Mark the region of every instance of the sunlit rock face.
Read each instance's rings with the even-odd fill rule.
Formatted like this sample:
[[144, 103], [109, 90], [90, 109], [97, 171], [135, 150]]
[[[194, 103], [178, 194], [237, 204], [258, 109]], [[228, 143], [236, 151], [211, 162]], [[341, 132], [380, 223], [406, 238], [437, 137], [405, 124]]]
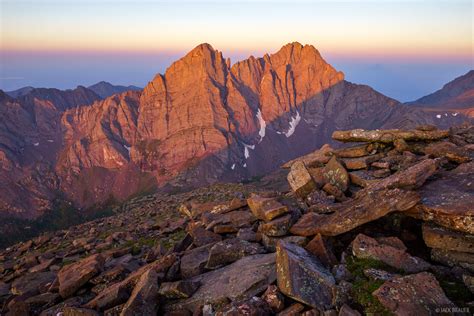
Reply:
[[406, 128], [421, 124], [437, 124], [443, 127], [462, 122], [465, 118], [462, 114], [439, 120], [436, 113], [404, 105], [379, 93], [367, 86], [353, 84], [344, 80], [344, 75], [327, 63], [313, 46], [293, 43], [284, 46], [276, 53], [259, 58], [251, 57], [233, 65], [209, 44], [201, 44], [170, 66], [164, 74], [159, 74], [141, 91], [128, 91], [102, 99], [90, 89], [79, 87], [75, 90], [35, 89], [16, 99], [1, 93], [0, 98], [0, 157], [1, 167], [0, 210], [27, 217], [34, 217], [51, 207], [51, 201], [59, 195], [79, 207], [89, 207], [112, 200], [124, 200], [135, 194], [168, 186], [184, 188], [222, 181], [237, 181], [264, 174], [277, 168], [286, 161], [307, 153], [330, 141], [331, 133], [337, 129], [402, 127]]

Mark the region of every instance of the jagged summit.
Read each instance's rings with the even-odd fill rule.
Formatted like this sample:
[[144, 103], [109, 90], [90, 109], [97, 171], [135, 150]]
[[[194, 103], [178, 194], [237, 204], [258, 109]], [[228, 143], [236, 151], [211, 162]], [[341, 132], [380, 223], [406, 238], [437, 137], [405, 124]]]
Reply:
[[439, 121], [435, 114], [404, 106], [368, 87], [345, 82], [343, 74], [325, 61], [314, 46], [294, 42], [286, 45], [276, 52], [259, 58], [252, 57], [231, 65], [220, 52], [207, 43], [199, 45], [169, 67], [164, 74], [158, 74], [142, 91], [117, 95], [113, 98], [103, 98], [114, 93], [107, 82], [101, 82], [94, 86], [65, 91], [54, 89], [36, 89], [24, 97], [14, 101], [3, 98], [0, 105], [0, 161], [4, 167], [0, 172], [0, 182], [5, 184], [0, 190], [0, 211], [24, 217], [37, 217], [51, 207], [51, 202], [58, 194], [76, 207], [86, 208], [111, 200], [122, 201], [145, 190], [161, 190], [170, 186], [179, 189], [191, 188], [221, 181], [239, 181], [270, 172], [286, 161], [308, 152], [329, 140], [334, 129], [397, 127], [408, 127], [423, 123], [438, 123], [441, 127], [464, 121], [463, 115], [451, 116]]

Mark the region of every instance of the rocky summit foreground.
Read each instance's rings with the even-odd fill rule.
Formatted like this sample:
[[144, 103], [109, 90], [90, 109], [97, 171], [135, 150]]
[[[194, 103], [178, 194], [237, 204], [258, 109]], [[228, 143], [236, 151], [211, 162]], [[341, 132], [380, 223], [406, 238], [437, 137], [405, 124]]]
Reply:
[[441, 130], [431, 126], [421, 126], [413, 130], [361, 130], [337, 131], [332, 135], [335, 140], [357, 144], [336, 148], [327, 145], [307, 155], [283, 165], [290, 190], [272, 191], [266, 184], [278, 182], [277, 175], [246, 185], [222, 184], [182, 194], [139, 196], [123, 205], [114, 216], [89, 222], [66, 230], [44, 234], [32, 240], [12, 246], [0, 252], [0, 302], [4, 315], [353, 315], [433, 315], [439, 313], [473, 314], [474, 304], [474, 125]]

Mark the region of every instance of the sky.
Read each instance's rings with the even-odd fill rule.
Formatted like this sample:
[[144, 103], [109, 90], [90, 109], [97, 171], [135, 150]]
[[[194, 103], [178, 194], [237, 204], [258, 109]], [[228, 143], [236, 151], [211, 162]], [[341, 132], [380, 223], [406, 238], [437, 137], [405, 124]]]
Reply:
[[396, 1], [374, 0], [292, 1], [262, 0], [218, 1], [84, 0], [0, 0], [0, 89], [7, 91], [30, 85], [36, 87], [74, 88], [78, 85], [90, 85], [102, 80], [117, 84], [144, 86], [158, 73], [163, 73], [170, 64], [200, 43], [207, 42], [235, 62], [251, 55], [258, 56], [275, 52], [286, 43], [297, 41], [315, 46], [326, 60], [345, 74], [346, 80], [371, 86], [382, 93], [401, 101], [413, 100], [439, 89], [442, 85], [474, 68], [473, 45], [474, 13], [473, 0], [400, 0]]

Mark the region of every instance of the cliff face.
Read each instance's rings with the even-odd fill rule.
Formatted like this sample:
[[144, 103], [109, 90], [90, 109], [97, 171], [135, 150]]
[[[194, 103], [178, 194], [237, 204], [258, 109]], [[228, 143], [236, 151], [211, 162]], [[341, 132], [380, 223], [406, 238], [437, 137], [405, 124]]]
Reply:
[[[141, 91], [128, 91], [97, 102], [90, 105], [77, 107], [77, 103], [90, 104], [89, 99], [79, 101], [79, 96], [87, 95], [89, 90], [85, 88], [74, 97], [43, 97], [40, 103], [44, 108], [51, 107], [58, 117], [48, 117], [50, 111], [40, 111], [40, 115], [33, 115], [36, 120], [44, 116], [42, 125], [53, 127], [42, 130], [54, 131], [54, 147], [46, 150], [44, 160], [34, 156], [32, 162], [45, 161], [55, 182], [50, 186], [37, 185], [47, 193], [45, 201], [58, 192], [78, 206], [86, 207], [112, 199], [123, 200], [134, 194], [168, 185], [191, 187], [223, 180], [239, 180], [263, 174], [278, 167], [284, 162], [313, 150], [329, 140], [332, 132], [337, 129], [396, 127], [412, 127], [420, 123], [453, 124], [463, 121], [463, 116], [452, 116], [442, 122], [432, 113], [402, 105], [366, 86], [356, 85], [345, 81], [343, 74], [327, 64], [314, 46], [291, 43], [281, 48], [277, 53], [259, 58], [252, 57], [233, 65], [208, 44], [200, 45], [169, 67], [163, 75], [159, 74]], [[27, 129], [31, 121], [30, 99], [34, 99], [30, 94], [21, 99], [1, 101], [8, 104], [11, 112], [29, 110], [19, 119], [14, 119]], [[0, 127], [26, 134], [20, 126], [8, 127], [9, 122], [3, 122]], [[11, 180], [12, 185], [22, 179], [24, 165], [20, 165], [18, 178]], [[8, 156], [8, 140], [2, 141], [2, 153]], [[36, 215], [38, 208], [33, 207], [28, 210], [21, 208], [28, 215]], [[13, 163], [25, 156], [20, 153], [13, 159]]]
[[33, 89], [28, 93], [15, 99], [10, 97], [4, 93], [0, 93], [0, 214], [29, 217], [35, 216], [52, 207], [52, 201], [58, 193], [59, 179], [54, 170], [57, 154], [62, 147], [61, 116], [66, 109], [89, 104], [101, 98], [95, 93], [83, 87], [78, 87], [77, 89], [62, 91], [55, 89]]

